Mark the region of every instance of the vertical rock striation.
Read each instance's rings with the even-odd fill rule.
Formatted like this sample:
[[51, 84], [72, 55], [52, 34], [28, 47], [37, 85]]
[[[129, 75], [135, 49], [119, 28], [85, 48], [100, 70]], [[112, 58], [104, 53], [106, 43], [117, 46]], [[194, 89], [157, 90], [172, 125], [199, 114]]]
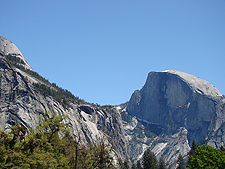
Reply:
[[[17, 123], [28, 128], [35, 128], [40, 121], [44, 111], [52, 110], [54, 111], [63, 113], [68, 119], [71, 129], [71, 133], [74, 137], [74, 139], [79, 139], [79, 144], [86, 144], [92, 142], [97, 142], [102, 139], [113, 146], [115, 163], [119, 157], [123, 160], [130, 158], [128, 156], [124, 132], [121, 115], [120, 115], [119, 111], [112, 106], [101, 107], [87, 103], [73, 96], [72, 99], [67, 98], [68, 92], [52, 84], [35, 72], [33, 70], [26, 61], [16, 46], [8, 40], [0, 36], [0, 129], [8, 130], [13, 125]], [[61, 93], [61, 94], [66, 93], [65, 96], [58, 96], [62, 99], [58, 99], [54, 93]], [[38, 86], [42, 88], [37, 88]]]
[[35, 128], [39, 123], [44, 111], [52, 110], [63, 113], [68, 119], [71, 129], [71, 133], [75, 140], [79, 138], [80, 144], [86, 144], [90, 142], [95, 142], [104, 137], [105, 141], [111, 144], [114, 150], [115, 163], [120, 157], [122, 160], [129, 159], [135, 162], [141, 158], [145, 150], [149, 148], [156, 154], [157, 158], [164, 158], [167, 165], [175, 168], [177, 158], [180, 152], [186, 158], [193, 138], [198, 144], [207, 144], [218, 148], [225, 143], [225, 98], [212, 84], [195, 76], [182, 72], [174, 70], [170, 70], [162, 72], [151, 72], [149, 73], [145, 84], [141, 90], [136, 90], [132, 95], [128, 102], [117, 107], [111, 106], [99, 106], [87, 103], [75, 97], [70, 93], [49, 82], [35, 72], [27, 62], [17, 47], [7, 39], [0, 37], [0, 129], [8, 130], [13, 125], [17, 123], [28, 128]]
[[[127, 113], [134, 116], [143, 121], [147, 121], [149, 123], [156, 124], [163, 129], [159, 137], [167, 137], [169, 141], [164, 146], [159, 152], [154, 149], [154, 145], [148, 144], [147, 146], [157, 152], [158, 157], [162, 156], [168, 160], [175, 162], [168, 156], [173, 156], [173, 154], [177, 154], [180, 152], [185, 156], [188, 152], [193, 138], [197, 143], [204, 144], [208, 144], [218, 148], [225, 143], [224, 129], [225, 123], [225, 99], [221, 93], [210, 83], [195, 76], [182, 72], [174, 70], [169, 70], [162, 72], [151, 72], [149, 73], [145, 84], [141, 90], [138, 90], [133, 93], [127, 105], [126, 110]], [[175, 151], [173, 146], [171, 147], [176, 142], [180, 148]], [[177, 140], [182, 139], [184, 141], [177, 142]], [[184, 133], [182, 134], [176, 134], [178, 133]], [[168, 147], [170, 147], [170, 151], [169, 151]], [[184, 148], [180, 147], [184, 146]], [[180, 132], [183, 131], [187, 132]], [[129, 148], [129, 141], [128, 146]]]

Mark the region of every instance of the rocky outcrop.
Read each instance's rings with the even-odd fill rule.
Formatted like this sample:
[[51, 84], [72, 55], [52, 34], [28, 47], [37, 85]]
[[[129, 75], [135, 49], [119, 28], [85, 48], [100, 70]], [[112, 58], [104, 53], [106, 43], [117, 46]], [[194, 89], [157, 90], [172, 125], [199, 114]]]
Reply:
[[[225, 143], [224, 137], [225, 115], [225, 99], [222, 95], [213, 85], [206, 81], [192, 75], [182, 72], [174, 70], [168, 70], [170, 71], [158, 72], [151, 72], [149, 73], [145, 84], [141, 90], [138, 90], [133, 93], [125, 109], [127, 113], [136, 117], [139, 121], [146, 122], [149, 124], [154, 124], [161, 128], [161, 133], [157, 133], [157, 137], [163, 138], [167, 138], [167, 141], [160, 145], [152, 143], [145, 145], [157, 153], [158, 158], [162, 156], [171, 162], [174, 162], [175, 158], [171, 158], [168, 156], [176, 156], [180, 153], [185, 156], [188, 152], [190, 148], [190, 145], [193, 139], [200, 144], [208, 144], [218, 148]], [[157, 149], [157, 145], [161, 148], [159, 152]], [[127, 143], [129, 148], [129, 140]], [[177, 143], [177, 147], [173, 145]]]
[[[19, 50], [13, 43], [2, 37], [0, 37], [0, 129], [8, 130], [14, 124], [18, 123], [28, 128], [35, 128], [39, 123], [44, 112], [51, 110], [62, 113], [66, 116], [71, 128], [71, 133], [75, 139], [79, 139], [80, 144], [86, 144], [92, 142], [96, 142], [102, 139], [111, 144], [114, 150], [115, 162], [119, 157], [123, 160], [128, 159], [128, 156], [125, 138], [120, 112], [112, 106], [101, 107], [87, 103], [77, 98], [74, 100], [63, 96], [61, 100], [51, 93], [56, 93], [60, 91], [63, 95], [64, 90], [52, 84], [40, 76], [35, 72], [33, 70], [25, 60]], [[65, 94], [71, 94], [67, 90]], [[37, 85], [43, 88], [37, 88]], [[47, 91], [43, 93], [42, 89]]]
[[142, 119], [138, 119], [137, 117], [129, 115], [126, 111], [126, 108], [122, 109], [118, 108], [121, 112], [123, 118], [123, 122], [128, 150], [128, 153], [132, 161], [137, 162], [138, 160], [142, 160], [142, 157], [145, 150], [149, 149], [154, 152], [158, 160], [161, 158], [163, 158], [167, 166], [169, 166], [172, 168], [176, 168], [176, 164], [179, 153], [187, 160], [187, 154], [190, 150], [189, 143], [187, 137], [188, 130], [184, 127], [180, 127], [175, 134], [171, 135], [166, 135], [164, 132], [164, 128], [160, 127], [158, 124], [152, 123]]
[[149, 149], [155, 153], [158, 159], [163, 157], [168, 167], [175, 168], [177, 158], [180, 152], [186, 158], [190, 149], [190, 145], [193, 139], [200, 144], [207, 144], [218, 148], [225, 143], [225, 98], [215, 87], [208, 82], [192, 75], [180, 71], [172, 70], [161, 72], [150, 72], [142, 89], [134, 92], [128, 102], [117, 107], [111, 106], [100, 106], [87, 103], [75, 97], [69, 92], [59, 88], [56, 84], [52, 84], [35, 72], [26, 61], [21, 53], [15, 45], [7, 39], [0, 37], [0, 129], [9, 130], [11, 126], [17, 123], [28, 128], [35, 128], [39, 123], [44, 111], [51, 110], [62, 113], [66, 116], [70, 126], [72, 135], [79, 140], [80, 144], [86, 144], [90, 142], [95, 142], [103, 138], [113, 146], [115, 161], [119, 158], [123, 160], [128, 159], [135, 162], [141, 158], [145, 150]]
[[5, 38], [1, 36], [0, 37], [0, 52], [4, 55], [9, 55], [9, 54], [18, 57], [16, 58], [20, 58], [25, 64], [24, 65], [26, 69], [33, 70], [31, 67], [24, 58], [21, 52], [20, 51], [12, 42]]

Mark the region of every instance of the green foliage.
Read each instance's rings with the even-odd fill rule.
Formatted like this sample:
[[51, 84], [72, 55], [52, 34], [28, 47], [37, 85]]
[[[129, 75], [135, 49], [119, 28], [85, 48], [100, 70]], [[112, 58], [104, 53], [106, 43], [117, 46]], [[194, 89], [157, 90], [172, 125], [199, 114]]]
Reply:
[[189, 151], [188, 164], [190, 163], [190, 157], [195, 158], [197, 158], [196, 153], [197, 152], [195, 152], [197, 148], [199, 145], [196, 144], [195, 140], [193, 140], [192, 143], [191, 150]]
[[42, 121], [39, 126], [35, 130], [30, 128], [28, 133], [24, 126], [16, 125], [12, 127], [10, 132], [0, 131], [0, 168], [6, 169], [7, 168], [38, 168], [42, 169], [55, 168], [81, 168], [85, 169], [104, 168], [113, 168], [111, 154], [112, 148], [107, 144], [103, 141], [98, 142], [100, 143], [91, 144], [85, 147], [78, 144], [69, 133], [70, 133], [69, 129], [68, 124], [65, 123], [65, 117], [61, 114], [50, 111], [46, 113], [45, 112]]
[[93, 144], [91, 148], [92, 150], [93, 155], [94, 153], [94, 160], [93, 158], [94, 163], [92, 165], [93, 168], [97, 168], [101, 169], [106, 168], [113, 168], [112, 162], [113, 158], [111, 156], [109, 152], [112, 152], [112, 147], [108, 144], [104, 142], [106, 141], [102, 138], [101, 140], [100, 138], [100, 142]]
[[139, 159], [137, 162], [137, 169], [142, 169], [141, 163]]
[[123, 120], [127, 122], [131, 122], [133, 117], [134, 116], [130, 115], [126, 112], [121, 112], [121, 116]]
[[131, 168], [132, 169], [136, 169], [136, 166], [133, 162]]
[[[119, 159], [119, 161], [120, 169], [129, 169], [129, 165], [127, 159], [126, 161], [125, 159], [123, 163], [121, 159]], [[133, 165], [135, 166], [134, 163]]]
[[224, 146], [221, 146], [220, 149], [221, 151], [225, 151], [225, 150]]
[[210, 168], [217, 169], [224, 169], [225, 167], [225, 152], [219, 149], [217, 149], [208, 145], [207, 146], [203, 145], [201, 146], [197, 146], [199, 147], [195, 150], [196, 156], [196, 158], [192, 157], [194, 156], [189, 156], [189, 162], [188, 169], [192, 169], [196, 168], [201, 169], [212, 169]]
[[123, 169], [129, 169], [129, 165], [127, 160], [124, 161]]
[[101, 106], [100, 107], [100, 108], [105, 109], [110, 109], [115, 107], [111, 105], [103, 105]]
[[134, 130], [134, 131], [137, 136], [137, 137], [142, 138], [144, 138], [145, 137], [144, 130], [141, 128], [137, 126]]
[[189, 156], [191, 156], [195, 158], [196, 158], [196, 152], [195, 152], [198, 146], [195, 141], [194, 139], [192, 142], [192, 144], [191, 149], [189, 153]]
[[158, 169], [166, 169], [165, 161], [161, 158], [160, 157], [158, 164]]
[[46, 96], [51, 96], [53, 97], [65, 107], [68, 105], [68, 100], [74, 101], [75, 102], [79, 104], [82, 103], [87, 103], [83, 100], [79, 99], [79, 98], [74, 96], [72, 93], [65, 89], [63, 89], [59, 87], [54, 83], [51, 83], [46, 79], [41, 76], [37, 73], [32, 70], [28, 69], [27, 69], [24, 67], [25, 63], [22, 59], [13, 55], [10, 54], [5, 56], [11, 66], [13, 66], [23, 71], [44, 83], [42, 84], [36, 83], [32, 85], [34, 86], [36, 91], [41, 93]]
[[144, 152], [143, 157], [143, 162], [142, 160], [143, 169], [155, 169], [157, 166], [157, 160], [155, 154], [148, 149]]
[[11, 54], [7, 54], [9, 55], [6, 55], [6, 59], [8, 60], [10, 64], [14, 66], [18, 65], [18, 63], [24, 65], [25, 65], [25, 62], [21, 59], [20, 58], [15, 56]]
[[179, 154], [177, 162], [178, 165], [177, 169], [185, 169], [185, 163], [182, 155], [180, 154]]
[[152, 132], [149, 130], [145, 128], [145, 131], [144, 129], [146, 137], [151, 138], [155, 137], [156, 135]]
[[158, 162], [155, 155], [155, 154], [148, 149], [144, 152], [142, 159], [142, 167], [140, 161], [137, 162], [137, 167], [135, 168], [140, 169], [166, 169], [166, 165], [165, 162], [163, 158], [160, 158]]
[[18, 57], [15, 56], [11, 54], [7, 54], [9, 55], [6, 55], [6, 58], [11, 66], [15, 67], [23, 71], [32, 76], [45, 83], [46, 84], [51, 84], [50, 82], [41, 76], [37, 73], [29, 69], [27, 69], [24, 67], [25, 63], [23, 60]]
[[63, 89], [59, 87], [55, 84], [53, 82], [52, 86], [54, 87], [50, 87], [44, 84], [34, 83], [33, 85], [35, 88], [36, 92], [39, 92], [45, 96], [52, 96], [54, 98], [65, 107], [68, 106], [68, 100], [73, 101], [79, 104], [83, 103], [87, 103], [83, 100], [79, 99], [79, 98], [74, 96], [72, 93], [67, 90]]

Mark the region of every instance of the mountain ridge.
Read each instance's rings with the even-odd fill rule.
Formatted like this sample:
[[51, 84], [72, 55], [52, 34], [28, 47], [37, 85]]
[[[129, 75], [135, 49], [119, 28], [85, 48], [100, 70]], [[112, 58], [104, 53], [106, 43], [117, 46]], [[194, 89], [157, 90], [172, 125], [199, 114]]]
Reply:
[[[124, 132], [122, 124], [122, 120], [119, 112], [113, 107], [108, 106], [102, 107], [91, 104], [75, 96], [70, 92], [57, 86], [56, 84], [50, 82], [38, 74], [21, 61], [23, 56], [15, 50], [15, 45], [12, 45], [10, 41], [4, 39], [4, 41], [0, 41], [0, 43], [4, 42], [0, 49], [0, 105], [0, 129], [9, 130], [11, 126], [15, 125], [16, 123], [27, 128], [36, 128], [42, 118], [43, 112], [48, 112], [49, 110], [62, 113], [68, 118], [71, 134], [75, 138], [79, 138], [79, 144], [86, 145], [89, 143], [96, 142], [100, 139], [104, 138], [105, 142], [110, 144], [113, 149], [115, 166], [117, 166], [118, 159], [124, 160], [128, 158], [126, 143], [124, 137]], [[8, 50], [6, 53], [4, 45], [9, 43], [13, 47], [13, 51]]]
[[0, 36], [0, 118], [0, 128], [7, 130], [13, 125], [17, 123], [28, 128], [30, 127], [35, 128], [40, 121], [43, 111], [52, 110], [58, 112], [62, 112], [69, 120], [71, 131], [74, 136], [81, 135], [81, 143], [84, 144], [97, 141], [99, 137], [104, 137], [112, 146], [114, 150], [115, 164], [120, 159], [135, 162], [140, 159], [146, 149], [150, 149], [156, 154], [157, 158], [164, 158], [167, 165], [175, 168], [177, 158], [180, 152], [186, 159], [190, 148], [191, 141], [195, 139], [197, 143], [211, 145], [218, 148], [225, 143], [225, 98], [212, 84], [195, 76], [176, 70], [169, 70], [161, 72], [150, 72], [142, 89], [134, 91], [129, 101], [118, 106], [103, 106], [88, 103], [81, 99], [73, 95], [67, 90], [62, 89], [55, 84], [50, 82], [36, 73], [27, 62], [17, 47], [10, 41]]

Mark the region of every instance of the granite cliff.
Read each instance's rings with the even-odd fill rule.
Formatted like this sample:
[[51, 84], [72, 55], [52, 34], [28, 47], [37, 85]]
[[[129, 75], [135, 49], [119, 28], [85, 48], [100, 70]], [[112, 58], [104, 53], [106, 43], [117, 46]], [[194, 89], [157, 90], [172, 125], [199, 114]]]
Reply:
[[[218, 148], [225, 143], [224, 123], [225, 125], [225, 98], [212, 84], [195, 76], [182, 72], [174, 70], [169, 70], [162, 72], [151, 72], [149, 73], [145, 84], [141, 90], [138, 90], [133, 93], [129, 101], [122, 107], [118, 108], [124, 116], [133, 115], [132, 119], [124, 121], [125, 130], [127, 141], [128, 149], [134, 149], [136, 153], [130, 153], [131, 159], [136, 156], [140, 156], [147, 147], [154, 151], [158, 158], [163, 157], [168, 165], [174, 166], [179, 153], [186, 157], [190, 149], [190, 146], [193, 139], [200, 144], [207, 144]], [[143, 135], [135, 138], [134, 133], [137, 133], [138, 123], [140, 123], [139, 132]], [[152, 134], [148, 134], [150, 130]]]
[[64, 114], [67, 118], [70, 124], [71, 132], [75, 139], [79, 137], [81, 144], [86, 144], [90, 142], [94, 142], [104, 137], [105, 141], [111, 144], [113, 148], [115, 163], [119, 158], [123, 160], [127, 159], [134, 162], [140, 159], [146, 149], [151, 149], [156, 155], [158, 159], [162, 157], [168, 166], [175, 169], [177, 157], [181, 153], [186, 158], [190, 149], [190, 146], [193, 139], [200, 144], [207, 144], [218, 148], [225, 143], [225, 98], [212, 84], [195, 76], [182, 72], [174, 70], [170, 70], [162, 72], [149, 72], [145, 85], [140, 90], [136, 90], [132, 95], [128, 102], [117, 106], [101, 106], [88, 103], [74, 96], [67, 90], [61, 88], [38, 75], [27, 62], [17, 47], [7, 39], [0, 37], [0, 129], [8, 130], [13, 125], [17, 123], [28, 128], [35, 128], [39, 123], [44, 111], [52, 110]]
[[128, 159], [127, 150], [121, 116], [118, 110], [112, 106], [106, 106], [102, 107], [88, 103], [72, 95], [70, 92], [59, 87], [55, 84], [52, 84], [36, 73], [26, 61], [21, 53], [15, 45], [7, 39], [0, 37], [0, 129], [8, 130], [13, 125], [17, 123], [28, 128], [35, 128], [38, 124], [44, 112], [51, 110], [63, 113], [68, 118], [71, 130], [71, 133], [76, 140], [79, 136], [80, 144], [86, 144], [90, 142], [95, 142], [103, 138], [107, 142], [111, 144], [114, 150], [115, 163], [119, 157], [121, 160]]

